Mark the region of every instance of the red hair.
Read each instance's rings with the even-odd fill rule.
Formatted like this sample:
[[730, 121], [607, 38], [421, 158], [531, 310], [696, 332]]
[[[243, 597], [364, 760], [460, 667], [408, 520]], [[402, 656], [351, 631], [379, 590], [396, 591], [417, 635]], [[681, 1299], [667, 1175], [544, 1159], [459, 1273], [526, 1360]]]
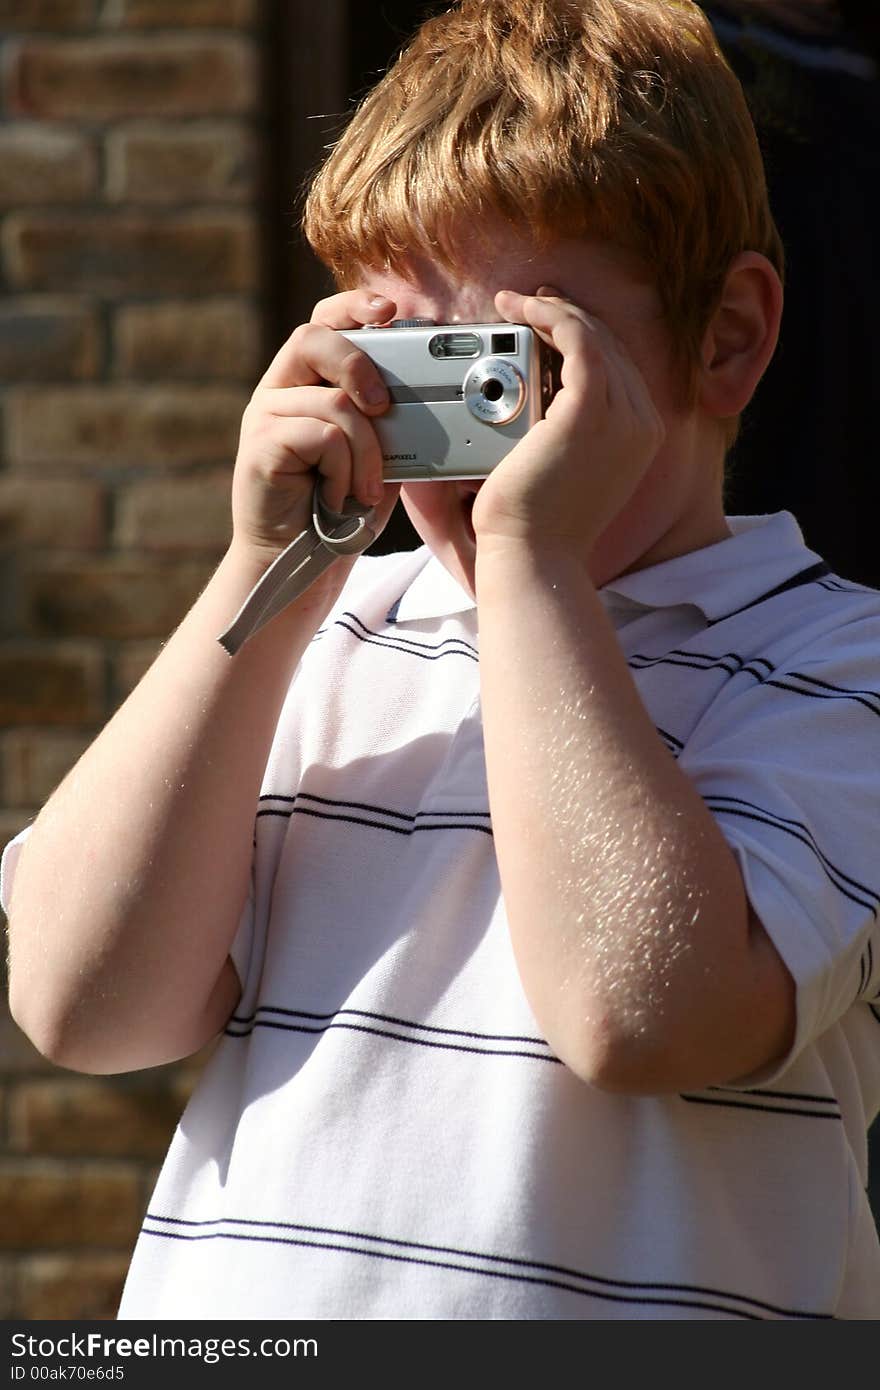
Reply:
[[427, 21], [357, 111], [312, 184], [303, 216], [306, 238], [343, 287], [353, 284], [363, 266], [389, 266], [404, 274], [408, 256], [421, 253], [454, 270], [462, 266], [461, 228], [488, 231], [499, 218], [540, 245], [564, 235], [606, 240], [635, 254], [658, 288], [674, 350], [690, 378], [732, 258], [743, 249], [762, 251], [783, 274], [783, 250], [768, 202], [763, 163], [745, 97], [701, 9], [689, 0], [462, 0], [447, 12]]

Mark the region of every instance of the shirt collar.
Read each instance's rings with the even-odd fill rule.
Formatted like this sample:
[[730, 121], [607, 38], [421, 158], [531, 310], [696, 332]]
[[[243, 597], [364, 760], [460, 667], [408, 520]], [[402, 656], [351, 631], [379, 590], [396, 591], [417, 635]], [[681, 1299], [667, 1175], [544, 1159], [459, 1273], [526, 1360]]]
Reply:
[[727, 522], [732, 534], [721, 542], [622, 576], [606, 586], [605, 593], [651, 608], [689, 605], [698, 608], [709, 621], [716, 621], [753, 603], [821, 559], [806, 547], [800, 527], [790, 512], [781, 512], [764, 516], [727, 517]]
[[[715, 544], [622, 576], [603, 587], [602, 596], [611, 607], [632, 605], [651, 609], [688, 605], [698, 608], [709, 621], [717, 620], [756, 601], [821, 558], [806, 547], [800, 527], [791, 513], [785, 511], [765, 516], [727, 517], [731, 536]], [[397, 623], [441, 618], [472, 611], [477, 604], [425, 546], [414, 555], [420, 559], [419, 568], [388, 616]]]
[[414, 554], [413, 559], [419, 566], [401, 596], [392, 607], [388, 615], [388, 620], [398, 623], [438, 619], [473, 611], [476, 607], [475, 601], [460, 585], [426, 546], [421, 546]]

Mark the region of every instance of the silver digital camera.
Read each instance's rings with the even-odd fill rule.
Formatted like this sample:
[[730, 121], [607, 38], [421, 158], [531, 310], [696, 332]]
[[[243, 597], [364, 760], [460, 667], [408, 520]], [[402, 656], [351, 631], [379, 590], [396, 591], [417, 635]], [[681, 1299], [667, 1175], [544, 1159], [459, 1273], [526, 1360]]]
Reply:
[[372, 420], [383, 452], [383, 475], [387, 481], [442, 480], [485, 477], [544, 414], [559, 384], [560, 356], [525, 325], [505, 323], [438, 325], [424, 319], [401, 319], [384, 328], [371, 327], [345, 331], [343, 335], [373, 359], [390, 393], [390, 409]]

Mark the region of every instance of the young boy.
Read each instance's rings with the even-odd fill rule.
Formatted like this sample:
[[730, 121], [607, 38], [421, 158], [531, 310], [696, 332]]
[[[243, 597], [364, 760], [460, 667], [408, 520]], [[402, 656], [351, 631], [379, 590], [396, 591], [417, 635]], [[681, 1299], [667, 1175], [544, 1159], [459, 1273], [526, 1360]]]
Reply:
[[[179, 1127], [143, 1226], [120, 1310], [121, 1318], [711, 1319], [868, 1318], [880, 1315], [880, 1250], [866, 1197], [866, 1129], [880, 1102], [880, 942], [874, 825], [880, 801], [880, 761], [871, 753], [880, 709], [880, 599], [828, 573], [789, 516], [726, 519], [722, 506], [723, 456], [775, 346], [781, 307], [781, 255], [743, 97], [697, 7], [668, 0], [465, 0], [425, 26], [355, 117], [312, 189], [305, 228], [342, 287], [282, 347], [246, 409], [233, 484], [234, 539], [214, 578], [143, 681], [39, 815], [24, 849], [6, 853], [13, 1012], [40, 1048], [64, 1066], [102, 1073], [176, 1059], [223, 1035]], [[375, 367], [336, 330], [416, 315], [439, 322], [524, 321], [563, 354], [562, 386], [545, 417], [484, 481], [406, 485], [403, 501], [426, 547], [401, 555], [338, 562], [229, 659], [216, 640], [267, 566], [306, 524], [316, 472], [335, 508], [350, 493], [385, 521], [393, 505], [372, 423], [389, 405]]]

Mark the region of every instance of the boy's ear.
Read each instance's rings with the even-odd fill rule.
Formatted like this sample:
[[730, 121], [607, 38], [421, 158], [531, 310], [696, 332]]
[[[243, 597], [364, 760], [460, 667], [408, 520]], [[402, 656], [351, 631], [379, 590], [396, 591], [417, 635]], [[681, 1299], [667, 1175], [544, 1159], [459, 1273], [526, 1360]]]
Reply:
[[720, 418], [736, 417], [749, 402], [776, 348], [782, 311], [783, 293], [780, 277], [770, 261], [760, 253], [748, 251], [737, 254], [728, 270], [720, 300], [705, 333], [702, 346], [699, 395], [700, 403], [710, 415]]

